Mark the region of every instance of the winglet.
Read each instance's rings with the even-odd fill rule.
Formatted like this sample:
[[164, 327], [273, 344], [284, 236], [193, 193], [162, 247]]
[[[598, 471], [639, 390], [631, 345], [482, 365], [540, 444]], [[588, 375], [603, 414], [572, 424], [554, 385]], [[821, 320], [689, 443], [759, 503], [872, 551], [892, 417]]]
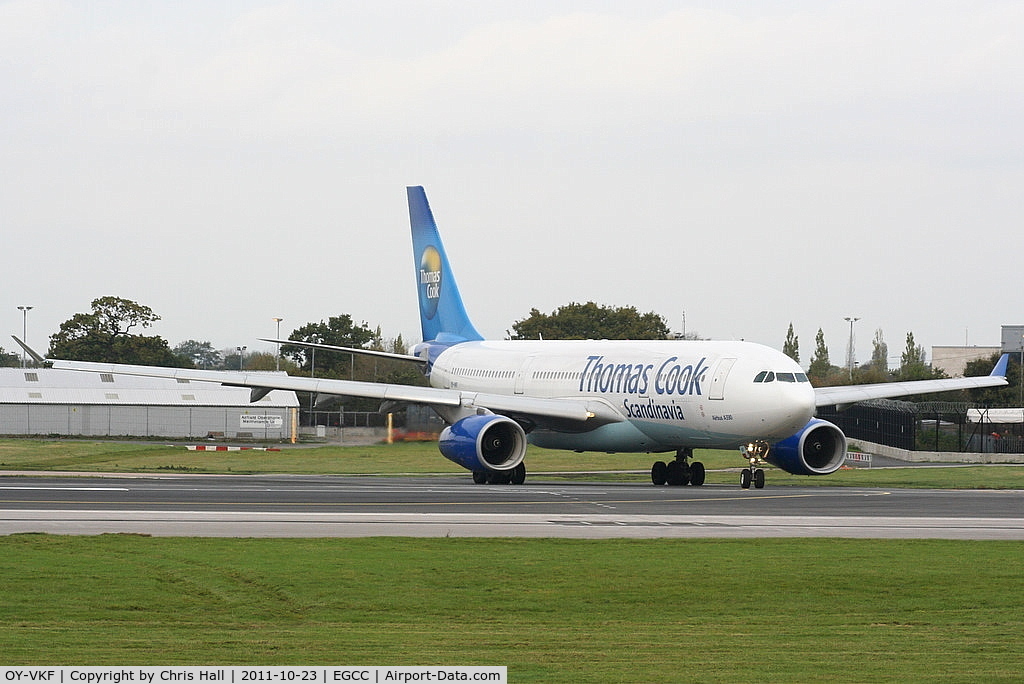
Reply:
[[1010, 353], [1004, 353], [1000, 358], [990, 374], [990, 376], [997, 377], [1005, 377], [1007, 373], [1007, 369]]

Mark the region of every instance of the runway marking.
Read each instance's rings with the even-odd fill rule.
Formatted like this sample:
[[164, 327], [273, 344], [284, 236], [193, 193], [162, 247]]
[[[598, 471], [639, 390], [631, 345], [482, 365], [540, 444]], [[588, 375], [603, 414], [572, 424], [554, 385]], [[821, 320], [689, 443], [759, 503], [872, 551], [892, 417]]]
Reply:
[[[459, 485], [439, 487], [435, 485], [385, 486], [375, 485], [342, 485], [338, 487], [317, 487], [311, 490], [302, 488], [247, 487], [224, 489], [231, 492], [324, 493], [340, 494], [376, 492], [391, 494], [412, 493], [479, 495], [483, 497], [514, 496], [522, 494], [545, 495], [550, 499], [508, 500], [504, 498], [481, 498], [477, 500], [422, 501], [298, 501], [262, 502], [172, 500], [137, 502], [138, 510], [176, 508], [183, 506], [199, 506], [204, 508], [245, 506], [257, 510], [275, 507], [287, 509], [301, 507], [312, 509], [405, 508], [410, 507], [435, 508], [515, 507], [548, 506], [559, 503], [593, 506], [599, 508], [615, 509], [619, 505], [709, 504], [739, 502], [761, 502], [773, 500], [891, 496], [891, 491], [854, 489], [842, 491], [812, 491], [797, 493], [766, 494], [761, 491], [743, 491], [722, 496], [711, 487], [686, 498], [651, 496], [633, 499], [592, 499], [585, 495], [606, 494], [617, 488], [598, 487], [566, 488], [559, 487], [523, 489], [494, 487], [487, 489]], [[0, 486], [0, 489], [32, 491], [106, 491], [211, 492], [217, 489], [189, 487], [84, 487]], [[3, 498], [0, 503], [26, 506], [37, 505], [108, 506], [123, 503], [106, 500], [26, 500]], [[677, 492], [636, 485], [644, 488], [647, 493], [671, 495]]]
[[[356, 502], [339, 501], [335, 502], [248, 502], [210, 501], [206, 502], [184, 501], [155, 501], [139, 502], [139, 509], [186, 506], [196, 507], [227, 506], [246, 506], [260, 509], [269, 507], [344, 508], [358, 508], [377, 507], [392, 508], [415, 507], [438, 508], [495, 506], [510, 507], [542, 506], [560, 503], [572, 505], [590, 505], [595, 507], [613, 508], [617, 505], [722, 503], [741, 501], [757, 502], [776, 499], [823, 498], [831, 493], [816, 493], [718, 497], [679, 499], [629, 499], [605, 501], [598, 500], [562, 498], [515, 501], [502, 500], [460, 501], [419, 501], [397, 502], [378, 501]], [[115, 502], [100, 500], [67, 501], [63, 500], [22, 500], [0, 499], [0, 504], [44, 504], [81, 506], [86, 505], [125, 505], [125, 502]], [[862, 493], [856, 496], [889, 496], [892, 492]], [[849, 496], [844, 493], [840, 496]]]
[[44, 491], [132, 491], [132, 488], [122, 487], [54, 487], [32, 486], [0, 486], [0, 490], [21, 490]]

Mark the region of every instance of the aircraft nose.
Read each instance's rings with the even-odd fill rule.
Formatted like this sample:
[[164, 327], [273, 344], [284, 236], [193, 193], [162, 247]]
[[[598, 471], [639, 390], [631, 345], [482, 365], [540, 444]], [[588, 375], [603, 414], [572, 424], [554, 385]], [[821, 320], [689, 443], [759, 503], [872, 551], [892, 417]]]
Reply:
[[800, 391], [801, 409], [808, 414], [813, 414], [816, 409], [815, 394], [812, 386], [808, 383], [800, 383], [796, 386]]
[[778, 405], [781, 414], [796, 427], [794, 431], [802, 427], [813, 417], [815, 410], [815, 398], [813, 389], [809, 383], [776, 383], [776, 388], [779, 392]]

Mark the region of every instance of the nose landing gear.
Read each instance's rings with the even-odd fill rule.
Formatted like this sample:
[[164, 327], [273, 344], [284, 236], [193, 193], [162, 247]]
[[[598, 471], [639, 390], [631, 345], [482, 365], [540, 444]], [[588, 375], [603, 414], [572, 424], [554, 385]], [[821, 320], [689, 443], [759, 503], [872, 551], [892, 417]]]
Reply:
[[765, 473], [761, 466], [766, 464], [765, 458], [770, 448], [767, 442], [757, 441], [742, 446], [740, 450], [749, 463], [748, 467], [743, 469], [740, 474], [740, 484], [742, 489], [749, 489], [752, 483], [757, 490], [765, 487]]
[[668, 463], [661, 461], [654, 463], [651, 469], [651, 478], [654, 485], [683, 486], [689, 484], [693, 486], [700, 486], [704, 484], [706, 472], [703, 462], [697, 461], [689, 462], [693, 455], [691, 447], [677, 450], [675, 460]]

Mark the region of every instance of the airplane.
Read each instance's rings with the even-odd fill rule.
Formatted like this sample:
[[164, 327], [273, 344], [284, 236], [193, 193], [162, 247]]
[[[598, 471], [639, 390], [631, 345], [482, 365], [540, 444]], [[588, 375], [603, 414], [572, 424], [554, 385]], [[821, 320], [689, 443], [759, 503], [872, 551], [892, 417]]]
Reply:
[[283, 340], [268, 341], [354, 353], [369, 353], [416, 362], [430, 380], [428, 387], [247, 372], [167, 368], [47, 359], [58, 369], [171, 378], [250, 387], [253, 402], [275, 389], [381, 399], [383, 408], [405, 403], [428, 404], [446, 423], [438, 444], [441, 455], [470, 471], [477, 484], [522, 484], [526, 478], [525, 458], [529, 446], [577, 451], [670, 454], [650, 467], [654, 485], [704, 485], [706, 467], [694, 457], [694, 449], [739, 449], [747, 464], [740, 472], [741, 488], [764, 488], [766, 463], [797, 475], [829, 475], [844, 465], [847, 439], [838, 426], [814, 416], [817, 407], [835, 405], [841, 408], [869, 399], [1004, 385], [1008, 355], [1003, 355], [989, 376], [815, 388], [795, 360], [768, 346], [742, 341], [673, 340], [639, 341], [587, 340], [484, 340], [468, 315], [423, 187], [407, 187], [422, 338], [410, 356]]

